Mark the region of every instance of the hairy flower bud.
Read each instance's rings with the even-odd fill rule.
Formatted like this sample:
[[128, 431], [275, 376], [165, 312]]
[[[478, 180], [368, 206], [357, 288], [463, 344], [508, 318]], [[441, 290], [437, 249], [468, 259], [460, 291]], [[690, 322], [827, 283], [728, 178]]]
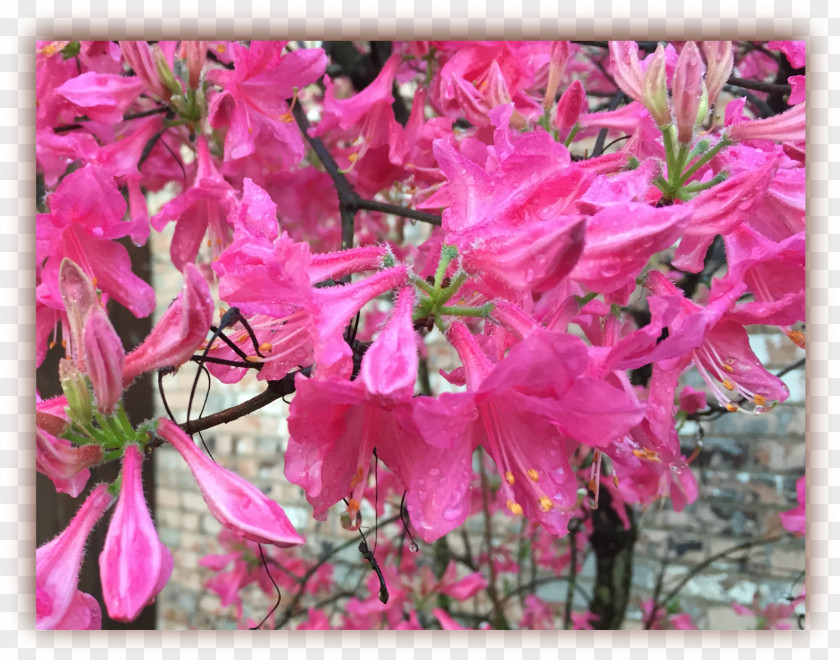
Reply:
[[731, 74], [733, 69], [733, 54], [731, 41], [702, 41], [701, 45], [706, 58], [707, 65], [706, 86], [708, 93], [708, 101], [710, 105], [714, 104], [721, 90]]
[[61, 386], [67, 400], [70, 419], [83, 427], [92, 421], [92, 408], [87, 384], [84, 374], [70, 360], [62, 358], [59, 363], [59, 378]]
[[673, 103], [678, 135], [678, 141], [682, 144], [687, 144], [691, 142], [694, 127], [697, 122], [705, 90], [703, 81], [704, 67], [700, 53], [695, 43], [690, 41], [685, 44], [676, 64], [673, 82]]
[[644, 104], [658, 126], [665, 126], [671, 124], [671, 114], [668, 101], [664, 46], [660, 43], [657, 47], [644, 76]]
[[120, 339], [110, 322], [104, 310], [97, 305], [88, 313], [84, 328], [83, 347], [87, 373], [91, 381], [96, 399], [97, 410], [110, 416], [123, 393], [122, 380], [125, 352]]

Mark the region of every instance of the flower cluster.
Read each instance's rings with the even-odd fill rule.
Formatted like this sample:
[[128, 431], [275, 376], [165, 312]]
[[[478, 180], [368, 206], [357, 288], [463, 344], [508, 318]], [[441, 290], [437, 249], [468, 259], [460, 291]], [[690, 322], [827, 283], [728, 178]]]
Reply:
[[[246, 555], [256, 543], [285, 548], [305, 543], [279, 506], [243, 478], [213, 462], [191, 439], [192, 421], [128, 420], [121, 401], [139, 374], [197, 361], [222, 383], [238, 383], [248, 373], [291, 394], [284, 476], [301, 489], [319, 521], [338, 505], [346, 528], [361, 529], [363, 508], [401, 500], [412, 531], [425, 543], [441, 540], [478, 512], [518, 519], [532, 531], [535, 562], [558, 571], [577, 560], [549, 545], [581, 522], [590, 533], [601, 498], [628, 527], [627, 510], [669, 497], [677, 511], [696, 500], [699, 488], [677, 434], [678, 423], [718, 412], [765, 413], [789, 396], [785, 383], [766, 369], [749, 344], [748, 326], [777, 325], [802, 349], [805, 302], [804, 75], [790, 77], [789, 108], [762, 117], [767, 93], [732, 98], [731, 76], [767, 76], [773, 48], [794, 67], [805, 64], [797, 45], [775, 41], [760, 49], [727, 41], [661, 44], [643, 53], [636, 42], [612, 42], [605, 49], [568, 42], [399, 42], [382, 52], [350, 51], [377, 64], [366, 81], [348, 77], [348, 52], [296, 42], [67, 42], [38, 42], [36, 159], [46, 194], [37, 221], [37, 363], [42, 364], [60, 329], [65, 355], [59, 371], [64, 397], [38, 401], [37, 466], [61, 492], [80, 497], [96, 465], [121, 461], [118, 481], [94, 486], [65, 532], [37, 550], [38, 628], [96, 627], [102, 620], [99, 605], [76, 587], [86, 536], [115, 501], [100, 565], [105, 605], [111, 618], [131, 621], [161, 591], [172, 569], [172, 556], [158, 539], [141, 487], [142, 459], [162, 445], [171, 445], [189, 465], [210, 511], [224, 527], [229, 553], [205, 564], [218, 570], [233, 561], [234, 569], [212, 583], [226, 606], [247, 583], [270, 584]], [[446, 605], [488, 589], [498, 625], [502, 610], [494, 583], [506, 560], [485, 547], [490, 581], [475, 569], [458, 581], [454, 563], [405, 576], [412, 558], [386, 539], [378, 547], [381, 575], [371, 571], [371, 601], [349, 601], [343, 627], [458, 626]], [[154, 311], [154, 291], [133, 270], [122, 238], [141, 244], [171, 224], [170, 262], [183, 276], [184, 288], [140, 346], [127, 353], [107, 314], [116, 303], [140, 318]], [[425, 377], [429, 343], [447, 344], [461, 365], [441, 375], [446, 387]], [[532, 593], [522, 601], [521, 626], [553, 627], [556, 613]], [[274, 550], [270, 560], [299, 580], [311, 567]], [[170, 199], [152, 215], [145, 194], [166, 189]], [[706, 392], [679, 387], [687, 369], [698, 373]], [[566, 626], [591, 627], [600, 614], [578, 612]], [[325, 627], [330, 618], [314, 609], [304, 627]], [[376, 600], [378, 577], [392, 586], [387, 604]], [[231, 310], [213, 330], [214, 311], [222, 302]], [[614, 97], [611, 107], [595, 107], [593, 95]], [[786, 527], [802, 532], [797, 513], [788, 513]], [[655, 627], [689, 625], [678, 616]]]

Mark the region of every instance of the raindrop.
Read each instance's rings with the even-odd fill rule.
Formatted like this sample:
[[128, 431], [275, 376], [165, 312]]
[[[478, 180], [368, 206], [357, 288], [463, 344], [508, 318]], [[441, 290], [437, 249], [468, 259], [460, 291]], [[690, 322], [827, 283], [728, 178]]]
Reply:
[[[429, 469], [429, 474], [431, 477], [435, 477], [439, 475], [441, 470], [435, 467], [433, 467]], [[418, 479], [418, 484], [421, 485], [419, 481]]]
[[460, 514], [460, 510], [456, 508], [450, 508], [445, 510], [443, 514], [443, 518], [448, 521], [454, 520], [458, 518]]
[[412, 553], [416, 553], [419, 552], [419, 547], [413, 540], [409, 545], [409, 549]]

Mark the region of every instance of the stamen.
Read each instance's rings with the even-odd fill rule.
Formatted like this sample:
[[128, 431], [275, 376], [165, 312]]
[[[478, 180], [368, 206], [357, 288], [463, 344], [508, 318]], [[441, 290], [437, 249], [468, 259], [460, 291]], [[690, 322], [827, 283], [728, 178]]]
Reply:
[[738, 406], [735, 404], [730, 402], [725, 405], [726, 409], [730, 412], [734, 412], [738, 410]]
[[258, 363], [262, 362], [262, 358], [258, 356], [253, 355], [245, 356], [245, 360], [252, 363]]
[[363, 469], [360, 465], [351, 480], [351, 489], [355, 489], [362, 480], [363, 478]]
[[539, 479], [539, 474], [537, 470], [532, 468], [527, 471], [528, 476], [536, 483]]
[[539, 499], [540, 508], [543, 512], [547, 512], [553, 509], [554, 505], [548, 497], [543, 495]]
[[723, 379], [722, 384], [727, 390], [732, 391], [735, 389], [733, 384], [732, 383], [732, 382], [727, 379]]
[[272, 351], [273, 345], [268, 342], [264, 342], [260, 344], [258, 348], [260, 352], [262, 352], [267, 353]]
[[507, 470], [504, 474], [505, 481], [509, 484], [512, 485], [516, 482], [514, 476], [511, 471]]
[[350, 498], [347, 505], [347, 511], [351, 513], [357, 513], [360, 508], [360, 503], [356, 499]]
[[786, 333], [793, 343], [799, 347], [805, 349], [805, 341], [806, 337], [804, 332], [797, 330], [791, 330]]
[[720, 365], [726, 372], [730, 373], [734, 373], [734, 369], [731, 365], [727, 364], [722, 364]]
[[766, 405], [766, 399], [763, 395], [757, 394], [753, 397], [753, 400], [757, 406], [762, 406]]
[[614, 485], [617, 489], [619, 485], [619, 480], [617, 476], [618, 475], [612, 475], [612, 480], [614, 484]]
[[522, 507], [517, 503], [511, 500], [507, 500], [506, 505], [509, 510], [515, 515], [522, 515], [523, 511]]

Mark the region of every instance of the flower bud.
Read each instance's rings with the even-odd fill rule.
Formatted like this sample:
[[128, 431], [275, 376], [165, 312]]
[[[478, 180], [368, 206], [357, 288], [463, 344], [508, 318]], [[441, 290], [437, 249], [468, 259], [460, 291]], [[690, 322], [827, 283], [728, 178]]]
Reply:
[[731, 41], [703, 41], [701, 45], [706, 58], [707, 65], [706, 86], [708, 93], [708, 101], [710, 105], [714, 104], [722, 88], [733, 71], [733, 54]]
[[169, 65], [163, 52], [156, 43], [152, 49], [156, 70], [161, 81], [165, 87], [171, 94], [180, 95], [183, 93], [181, 86], [175, 77]]
[[579, 80], [575, 80], [564, 92], [558, 102], [554, 125], [561, 129], [571, 129], [578, 120], [580, 116], [587, 108], [585, 91], [583, 85]]
[[544, 100], [544, 108], [549, 109], [553, 103], [558, 88], [566, 68], [567, 63], [570, 55], [569, 41], [557, 41], [552, 44], [550, 54], [550, 58], [548, 78]]
[[122, 381], [123, 369], [125, 359], [125, 352], [121, 341], [102, 308], [96, 305], [88, 314], [84, 327], [83, 346], [87, 374], [91, 381], [96, 398], [97, 409], [103, 414], [110, 415], [123, 393]]
[[679, 144], [689, 144], [693, 135], [693, 130], [698, 118], [705, 89], [703, 80], [704, 66], [695, 42], [689, 41], [684, 46], [678, 59], [674, 74], [673, 85], [673, 101]]
[[671, 122], [671, 114], [668, 102], [665, 54], [663, 45], [659, 43], [644, 75], [644, 104], [658, 126], [668, 126]]
[[80, 426], [87, 426], [92, 421], [92, 407], [87, 384], [84, 374], [70, 360], [62, 358], [59, 363], [59, 377], [61, 386], [67, 400], [70, 419]]
[[86, 316], [90, 309], [99, 305], [94, 285], [82, 269], [74, 262], [68, 258], [63, 258], [59, 268], [59, 289], [66, 310], [68, 325], [67, 331], [68, 349], [69, 354], [79, 369], [84, 369], [84, 362], [82, 344], [82, 338], [85, 320]]

